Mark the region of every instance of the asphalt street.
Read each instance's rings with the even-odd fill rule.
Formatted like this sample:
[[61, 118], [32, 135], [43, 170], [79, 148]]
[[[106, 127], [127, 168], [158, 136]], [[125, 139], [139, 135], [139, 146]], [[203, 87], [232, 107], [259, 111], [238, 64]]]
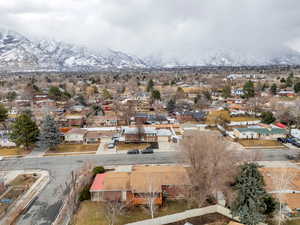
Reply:
[[[183, 162], [182, 160], [176, 152], [163, 152], [159, 153], [155, 153], [150, 155], [133, 155], [121, 154], [99, 155], [57, 156], [33, 158], [6, 159], [0, 162], [0, 169], [3, 170], [30, 169], [39, 169], [48, 170], [51, 176], [51, 180], [50, 182], [41, 193], [38, 198], [24, 214], [22, 215], [17, 223], [19, 225], [50, 225], [55, 219], [58, 213], [62, 203], [62, 197], [63, 185], [68, 178], [72, 170], [76, 170], [82, 166], [84, 162], [89, 161], [95, 165], [101, 165], [105, 166], [114, 165], [152, 164], [169, 164]], [[250, 150], [254, 152], [260, 152], [261, 161], [282, 161], [287, 160], [287, 155], [294, 155], [298, 154], [297, 150]]]

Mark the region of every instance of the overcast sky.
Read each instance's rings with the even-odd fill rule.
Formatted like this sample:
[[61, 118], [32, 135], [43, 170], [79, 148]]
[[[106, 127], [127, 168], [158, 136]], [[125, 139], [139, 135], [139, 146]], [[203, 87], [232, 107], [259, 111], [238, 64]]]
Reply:
[[75, 43], [94, 48], [106, 47], [141, 56], [162, 53], [167, 56], [175, 58], [181, 56], [192, 59], [213, 49], [235, 50], [245, 54], [252, 53], [267, 55], [279, 54], [286, 45], [296, 49], [300, 49], [300, 0], [294, 0], [0, 0], [0, 26], [7, 28], [35, 37], [45, 37]]

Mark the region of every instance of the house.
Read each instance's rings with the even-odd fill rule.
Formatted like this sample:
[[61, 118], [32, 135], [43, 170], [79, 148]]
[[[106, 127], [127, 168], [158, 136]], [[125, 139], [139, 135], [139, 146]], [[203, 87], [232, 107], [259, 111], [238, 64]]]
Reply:
[[155, 203], [161, 205], [164, 198], [171, 199], [183, 199], [186, 185], [190, 185], [190, 182], [186, 168], [178, 165], [167, 166], [149, 165], [140, 165], [138, 166], [125, 166], [117, 168], [116, 171], [112, 171], [101, 174], [97, 174], [90, 189], [91, 197], [91, 201], [99, 201], [118, 200], [127, 202], [134, 205], [142, 205], [147, 203], [147, 196], [151, 195], [155, 195]]
[[125, 138], [125, 142], [131, 142], [135, 143], [142, 142], [150, 143], [153, 142], [157, 142], [157, 131], [155, 127], [146, 127], [140, 126], [142, 127], [125, 127], [123, 130], [123, 134]]
[[101, 137], [101, 133], [97, 132], [95, 132], [87, 131], [86, 135], [85, 136], [85, 143], [87, 144], [96, 143], [100, 143]]
[[272, 128], [266, 128], [260, 127], [256, 126], [258, 127], [239, 128], [235, 128], [233, 131], [234, 136], [239, 139], [274, 139], [274, 140], [280, 137], [285, 137], [288, 133], [287, 129], [277, 128], [270, 127]]
[[84, 116], [80, 115], [82, 114], [79, 114], [75, 113], [77, 114], [71, 113], [73, 114], [67, 114], [66, 113], [65, 118], [67, 121], [68, 126], [75, 127], [82, 127], [84, 123]]
[[77, 128], [73, 128], [71, 129], [67, 132], [66, 132], [64, 136], [65, 138], [65, 142], [72, 143], [83, 143], [85, 142], [85, 138], [87, 131], [84, 129]]
[[198, 112], [188, 111], [185, 111], [181, 112], [177, 112], [176, 115], [176, 119], [181, 122], [196, 121], [198, 122], [203, 120], [205, 116], [204, 112]]
[[117, 116], [109, 115], [106, 115], [102, 116], [94, 116], [93, 119], [94, 124], [98, 126], [109, 126], [107, 127], [114, 126], [118, 126], [118, 118]]

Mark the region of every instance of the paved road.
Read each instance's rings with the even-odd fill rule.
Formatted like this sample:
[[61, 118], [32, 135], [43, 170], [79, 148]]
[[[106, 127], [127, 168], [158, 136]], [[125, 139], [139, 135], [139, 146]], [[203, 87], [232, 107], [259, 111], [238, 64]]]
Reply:
[[[90, 161], [96, 165], [119, 165], [142, 164], [164, 164], [180, 162], [180, 158], [176, 152], [164, 152], [162, 153], [156, 153], [152, 155], [129, 155], [123, 154], [101, 155], [90, 155], [68, 156], [55, 156], [39, 158], [6, 159], [0, 162], [0, 169], [4, 169], [8, 170], [13, 169], [40, 169], [49, 170], [51, 177], [51, 181], [42, 192], [34, 203], [26, 213], [22, 215], [17, 224], [22, 225], [50, 225], [54, 220], [59, 210], [62, 203], [61, 198], [62, 186], [67, 179], [71, 172], [71, 171], [81, 167], [85, 161]], [[266, 150], [257, 152], [261, 152], [261, 161], [280, 161], [287, 160], [286, 155], [289, 154], [297, 154], [297, 151], [291, 150]]]

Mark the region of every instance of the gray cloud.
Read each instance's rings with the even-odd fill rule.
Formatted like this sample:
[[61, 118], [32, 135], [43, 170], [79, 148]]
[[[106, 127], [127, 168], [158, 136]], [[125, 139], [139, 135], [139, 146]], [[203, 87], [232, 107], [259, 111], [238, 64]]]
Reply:
[[142, 56], [162, 54], [170, 58], [181, 58], [192, 61], [212, 50], [232, 50], [244, 54], [253, 54], [266, 56], [280, 54], [287, 45], [291, 48], [300, 49], [300, 1], [295, 0], [206, 0], [85, 0], [11, 0], [0, 2], [0, 17], [1, 25], [24, 34], [36, 37], [47, 37], [83, 45], [93, 48], [100, 48], [107, 47]]

